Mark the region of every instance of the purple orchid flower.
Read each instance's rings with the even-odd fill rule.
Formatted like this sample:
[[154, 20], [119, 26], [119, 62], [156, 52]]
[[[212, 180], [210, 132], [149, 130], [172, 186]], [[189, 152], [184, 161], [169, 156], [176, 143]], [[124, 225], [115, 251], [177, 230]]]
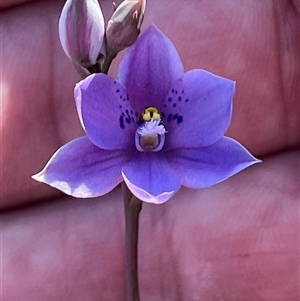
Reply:
[[106, 194], [124, 180], [131, 192], [142, 201], [159, 204], [167, 201], [177, 192], [182, 185], [192, 188], [204, 188], [220, 182], [258, 162], [243, 146], [233, 139], [224, 136], [231, 119], [233, 98], [235, 83], [231, 80], [220, 77], [206, 71], [197, 69], [184, 73], [182, 62], [175, 48], [168, 38], [152, 24], [127, 52], [120, 66], [117, 80], [103, 74], [93, 74], [77, 84], [75, 90], [75, 99], [80, 120], [87, 136], [75, 139], [62, 147], [55, 153], [46, 166], [34, 179], [48, 184], [72, 196], [87, 198], [100, 196]]

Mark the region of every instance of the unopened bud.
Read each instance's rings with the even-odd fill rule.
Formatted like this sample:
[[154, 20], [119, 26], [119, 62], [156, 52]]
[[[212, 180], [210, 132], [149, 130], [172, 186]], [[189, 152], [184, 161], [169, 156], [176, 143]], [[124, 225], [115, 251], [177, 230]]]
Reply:
[[62, 11], [59, 22], [59, 36], [63, 49], [67, 56], [71, 58], [76, 63], [82, 66], [90, 66], [96, 64], [102, 49], [105, 31], [103, 14], [97, 0], [67, 0]]
[[106, 34], [107, 50], [110, 55], [115, 55], [122, 50], [134, 43], [140, 33], [140, 29], [143, 21], [145, 10], [146, 4], [146, 0], [125, 0], [118, 6], [108, 23]]

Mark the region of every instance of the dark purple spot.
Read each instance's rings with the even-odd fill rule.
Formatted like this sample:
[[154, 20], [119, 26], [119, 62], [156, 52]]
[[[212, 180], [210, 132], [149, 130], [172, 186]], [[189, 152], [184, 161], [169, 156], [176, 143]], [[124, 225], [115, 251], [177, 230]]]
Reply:
[[135, 121], [134, 117], [131, 117], [132, 122], [134, 122]]
[[115, 84], [118, 82], [114, 81], [114, 85]]
[[179, 124], [183, 121], [183, 117], [182, 116], [178, 116], [177, 120], [177, 124]]
[[172, 97], [169, 97], [168, 100], [170, 102], [172, 102]]
[[171, 92], [172, 90], [172, 93], [174, 93], [174, 89], [172, 88]]
[[122, 99], [122, 95], [120, 95], [120, 99]]
[[184, 94], [184, 90], [182, 90], [182, 94]]
[[125, 129], [124, 120], [123, 116], [121, 115], [119, 119], [119, 123], [121, 128], [124, 129]]
[[122, 111], [122, 116], [125, 117], [125, 115]]
[[176, 107], [176, 103], [175, 104], [174, 102], [173, 107]]
[[128, 116], [129, 116], [129, 112], [126, 108], [126, 111], [125, 111]]
[[171, 114], [169, 114], [167, 118], [167, 122], [170, 122], [172, 119], [173, 115]]
[[178, 94], [178, 91], [176, 89], [175, 94]]
[[129, 125], [131, 121], [131, 118], [126, 117], [125, 120]]
[[122, 105], [119, 105], [119, 108], [122, 109]]
[[190, 101], [189, 100], [188, 97], [185, 101], [186, 102]]
[[121, 91], [118, 89], [115, 91], [118, 93]]
[[133, 115], [133, 110], [131, 110], [131, 115]]
[[181, 101], [182, 99], [180, 95], [178, 98], [178, 101]]
[[178, 114], [176, 114], [173, 116], [173, 120], [176, 120], [178, 118]]

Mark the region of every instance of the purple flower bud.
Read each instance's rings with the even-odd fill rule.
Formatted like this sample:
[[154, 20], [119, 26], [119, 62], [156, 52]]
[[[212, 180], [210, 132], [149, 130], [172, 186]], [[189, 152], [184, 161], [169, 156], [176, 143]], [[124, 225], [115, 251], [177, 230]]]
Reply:
[[59, 36], [63, 49], [67, 56], [71, 58], [74, 61], [82, 66], [90, 66], [96, 63], [103, 48], [102, 46], [105, 32], [103, 15], [101, 9], [97, 0], [67, 0], [62, 11], [59, 22]]
[[108, 23], [106, 35], [107, 43], [107, 50], [110, 55], [115, 55], [122, 50], [129, 46], [135, 42], [140, 32], [141, 25], [143, 21], [146, 4], [146, 0], [125, 0], [120, 4], [116, 10]]

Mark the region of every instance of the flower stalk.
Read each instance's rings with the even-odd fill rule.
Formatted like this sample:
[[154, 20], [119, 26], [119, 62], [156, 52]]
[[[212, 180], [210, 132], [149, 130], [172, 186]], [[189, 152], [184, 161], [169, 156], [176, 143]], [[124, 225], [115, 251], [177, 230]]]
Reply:
[[126, 261], [126, 277], [127, 299], [129, 301], [140, 301], [139, 293], [138, 272], [138, 239], [139, 217], [140, 212], [142, 208], [142, 201], [135, 197], [129, 190], [123, 181], [122, 186], [124, 202], [125, 218], [125, 239]]

